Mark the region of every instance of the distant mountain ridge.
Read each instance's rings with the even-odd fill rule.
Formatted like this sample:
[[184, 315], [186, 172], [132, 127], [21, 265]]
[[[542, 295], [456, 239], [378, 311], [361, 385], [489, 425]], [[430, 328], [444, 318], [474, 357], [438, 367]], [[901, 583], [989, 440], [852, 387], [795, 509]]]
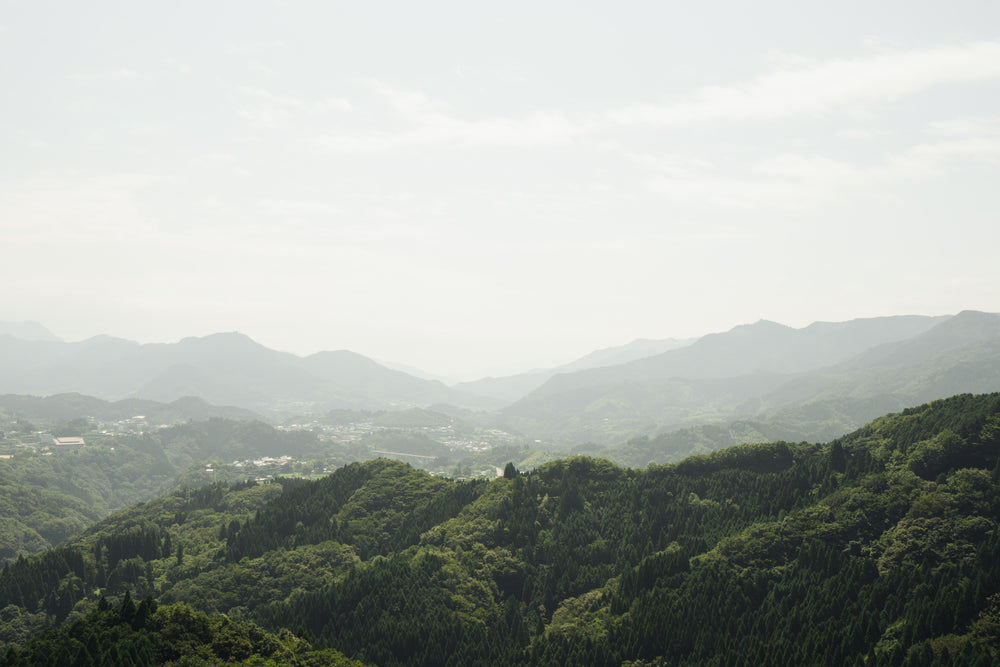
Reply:
[[35, 340], [58, 341], [61, 340], [42, 325], [37, 322], [32, 321], [18, 322], [0, 321], [0, 336], [6, 335], [25, 340]]
[[[824, 439], [845, 433], [888, 409], [963, 392], [1000, 390], [1000, 364], [996, 361], [1000, 342], [1000, 315], [967, 311], [957, 315], [937, 317], [905, 316], [857, 320], [841, 323], [816, 323], [798, 330], [767, 321], [736, 327], [728, 332], [708, 335], [687, 347], [616, 366], [557, 375], [528, 396], [501, 410], [503, 422], [513, 428], [564, 441], [608, 443], [638, 434], [658, 433], [703, 423], [718, 424], [736, 420], [762, 419], [786, 431], [791, 423], [803, 438]], [[783, 421], [774, 423], [780, 413]]]
[[415, 377], [347, 350], [325, 351], [304, 357], [272, 350], [237, 332], [187, 338], [173, 344], [141, 344], [104, 335], [75, 343], [0, 336], [0, 393], [43, 396], [78, 393], [109, 401], [144, 399], [168, 404], [184, 396], [196, 396], [210, 404], [235, 406], [271, 418], [320, 413], [333, 409], [387, 410], [429, 407], [451, 414], [456, 410], [479, 410], [478, 422], [557, 442], [606, 444], [700, 424], [721, 424], [736, 420], [760, 420], [784, 433], [802, 433], [803, 438], [822, 439], [839, 435], [886, 410], [959, 392], [999, 390], [1000, 315], [968, 311], [952, 316], [899, 316], [814, 323], [798, 330], [766, 319], [694, 340], [637, 340], [627, 345], [597, 351], [559, 368], [448, 386], [439, 381]]
[[572, 362], [550, 369], [539, 369], [511, 376], [497, 377], [489, 377], [454, 385], [455, 389], [512, 402], [523, 397], [540, 387], [557, 374], [617, 365], [655, 355], [692, 344], [698, 339], [670, 339], [661, 340], [637, 339], [625, 345], [596, 350]]
[[64, 422], [83, 417], [91, 417], [100, 421], [120, 421], [140, 416], [145, 417], [148, 423], [159, 425], [214, 418], [222, 418], [239, 421], [260, 420], [259, 416], [252, 412], [241, 408], [214, 406], [197, 397], [189, 396], [179, 398], [169, 403], [134, 398], [111, 402], [90, 396], [74, 393], [42, 397], [10, 394], [0, 395], [0, 410], [19, 418], [41, 423], [53, 423]]
[[571, 375], [559, 375], [542, 388], [544, 392], [559, 391], [565, 386], [579, 387], [589, 384], [602, 384], [613, 381], [674, 378], [699, 379], [729, 378], [760, 373], [788, 374], [819, 369], [850, 358], [878, 345], [906, 339], [921, 333], [949, 318], [945, 317], [897, 316], [880, 318], [859, 319], [841, 323], [816, 322], [800, 330], [765, 320], [735, 327], [728, 332], [709, 334], [686, 347], [619, 365], [585, 370]]
[[112, 401], [133, 398], [170, 402], [185, 396], [197, 396], [215, 405], [232, 405], [270, 415], [287, 415], [341, 408], [376, 409], [445, 403], [474, 408], [496, 407], [498, 402], [452, 390], [440, 382], [424, 380], [387, 368], [350, 351], [322, 352], [304, 358], [270, 349], [239, 333], [221, 333], [199, 338], [186, 338], [174, 344], [142, 344], [101, 335], [78, 343], [24, 340], [0, 335], [0, 393], [43, 395], [81, 393]]

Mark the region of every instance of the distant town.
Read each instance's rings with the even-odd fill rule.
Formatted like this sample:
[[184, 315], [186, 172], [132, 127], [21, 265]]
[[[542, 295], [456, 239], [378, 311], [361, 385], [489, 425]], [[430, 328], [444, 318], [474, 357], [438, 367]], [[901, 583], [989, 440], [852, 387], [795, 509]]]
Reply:
[[[322, 417], [301, 419], [274, 427], [281, 432], [307, 431], [315, 434], [320, 441], [332, 448], [346, 448], [356, 453], [355, 460], [382, 457], [398, 459], [437, 474], [461, 478], [498, 476], [503, 470], [491, 462], [477, 461], [497, 446], [515, 446], [524, 444], [524, 438], [501, 429], [472, 426], [436, 413], [416, 410], [384, 413], [351, 413], [350, 418], [333, 420]], [[74, 451], [86, 446], [114, 448], [120, 439], [151, 434], [176, 425], [153, 423], [144, 415], [135, 415], [121, 420], [103, 421], [87, 417], [75, 419], [63, 426], [37, 430], [28, 421], [12, 419], [0, 426], [0, 458], [10, 458], [20, 452], [32, 452], [47, 456], [60, 452]], [[329, 474], [343, 463], [343, 457], [325, 456], [321, 452], [302, 457], [294, 457], [288, 454], [205, 461], [202, 469], [187, 472], [191, 482], [204, 482], [242, 478], [263, 481], [279, 476], [317, 477]], [[438, 423], [421, 424], [421, 419]]]

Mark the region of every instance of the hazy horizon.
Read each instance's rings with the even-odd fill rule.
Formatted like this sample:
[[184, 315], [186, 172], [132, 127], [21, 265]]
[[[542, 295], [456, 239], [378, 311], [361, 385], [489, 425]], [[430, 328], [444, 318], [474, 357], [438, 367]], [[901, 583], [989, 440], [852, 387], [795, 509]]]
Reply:
[[450, 2], [387, 5], [252, 2], [237, 5], [38, 2], [10, 5], [0, 18], [0, 76], [7, 102], [0, 109], [0, 281], [0, 321], [37, 321], [68, 341], [106, 334], [141, 342], [174, 342], [185, 337], [239, 330], [265, 346], [298, 354], [341, 349], [459, 379], [554, 366], [636, 339], [692, 338], [765, 319], [791, 326], [891, 315], [998, 311], [1000, 169], [1000, 5], [993, 3], [848, 2], [812, 8], [795, 2], [720, 2], [680, 7], [663, 3], [516, 3], [486, 7]]
[[[588, 350], [574, 357], [557, 359], [542, 365], [529, 365], [525, 362], [515, 362], [502, 366], [481, 368], [473, 367], [462, 369], [452, 374], [439, 373], [432, 369], [418, 367], [404, 359], [380, 359], [356, 350], [347, 350], [369, 358], [381, 365], [417, 376], [442, 380], [450, 384], [455, 384], [492, 377], [510, 376], [538, 371], [545, 372], [569, 365], [593, 354], [624, 347], [641, 342], [672, 341], [680, 344], [669, 348], [674, 349], [688, 345], [705, 336], [726, 333], [732, 330], [767, 322], [799, 330], [818, 324], [837, 323], [829, 320], [817, 320], [801, 326], [793, 326], [763, 318], [753, 322], [740, 323], [724, 330], [703, 332], [690, 338], [666, 337], [661, 339], [635, 338], [602, 348]], [[69, 343], [80, 343], [94, 338], [107, 337], [144, 345], [149, 344], [175, 344], [187, 338], [201, 338], [214, 335], [236, 334], [243, 335], [271, 349], [304, 358], [317, 353], [342, 350], [347, 348], [328, 348], [299, 351], [270, 347], [246, 332], [236, 331], [220, 331], [199, 335], [184, 336], [177, 339], [135, 340], [105, 332], [81, 339], [67, 339], [38, 321], [11, 322], [0, 320], [0, 334], [9, 333], [14, 337], [29, 340], [45, 340], [49, 339], [31, 335], [23, 331], [10, 333], [10, 327], [39, 327], [60, 342]], [[932, 318], [953, 317], [959, 313], [933, 314], [904, 313], [877, 317], [915, 317]]]

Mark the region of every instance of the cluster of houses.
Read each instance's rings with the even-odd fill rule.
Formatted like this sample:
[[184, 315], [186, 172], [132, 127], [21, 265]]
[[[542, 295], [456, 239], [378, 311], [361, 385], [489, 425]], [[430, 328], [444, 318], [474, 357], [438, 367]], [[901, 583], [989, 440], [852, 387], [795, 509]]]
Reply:
[[[48, 444], [52, 447], [63, 450], [68, 449], [75, 449], [84, 446], [86, 443], [82, 437], [59, 437], [47, 436], [49, 440]], [[42, 444], [46, 444], [46, 434], [44, 434], [41, 440]]]

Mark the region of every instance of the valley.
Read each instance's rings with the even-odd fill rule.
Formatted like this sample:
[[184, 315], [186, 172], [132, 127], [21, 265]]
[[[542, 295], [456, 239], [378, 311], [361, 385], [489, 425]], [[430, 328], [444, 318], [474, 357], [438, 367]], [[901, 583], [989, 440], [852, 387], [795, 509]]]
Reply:
[[1000, 2], [467, 3], [245, 2], [233, 3], [5, 3], [0, 22], [0, 322], [0, 667], [992, 667], [1000, 663], [1000, 187]]
[[[213, 484], [180, 491], [119, 511], [37, 558], [19, 558], [0, 573], [0, 610], [4, 615], [5, 665], [49, 654], [83, 658], [127, 653], [132, 661], [158, 660], [200, 647], [209, 662], [283, 655], [282, 664], [296, 664], [295, 651], [329, 650], [331, 658], [380, 665], [486, 664], [701, 664], [737, 660], [767, 664], [873, 661], [877, 664], [992, 664], [1000, 647], [996, 601], [1000, 591], [1000, 394], [958, 396], [885, 416], [830, 444], [786, 443], [742, 445], [641, 470], [621, 468], [605, 460], [578, 456], [549, 462], [523, 473], [510, 464], [500, 478], [458, 481], [429, 475], [402, 462], [380, 459], [348, 464], [323, 478]], [[177, 615], [200, 620], [205, 630], [186, 650], [169, 639]], [[227, 623], [251, 638], [232, 644], [217, 639]], [[140, 622], [134, 599], [146, 606]], [[281, 639], [261, 644], [267, 632]]]
[[[366, 397], [288, 416], [294, 384], [274, 396], [250, 360], [262, 350], [242, 340], [241, 382], [257, 376], [253, 400], [226, 407], [197, 394], [157, 400], [136, 395], [0, 394], [0, 560], [0, 664], [39, 664], [40, 656], [58, 655], [63, 662], [266, 664], [482, 665], [761, 664], [993, 664], [1000, 652], [1000, 397], [996, 371], [1000, 316], [964, 312], [949, 318], [890, 318], [792, 330], [761, 322], [619, 364], [559, 372], [504, 407], [480, 408], [440, 401], [440, 389], [405, 401], [372, 361], [359, 364], [375, 376], [354, 378]], [[216, 359], [197, 373], [215, 388], [233, 383]]]

